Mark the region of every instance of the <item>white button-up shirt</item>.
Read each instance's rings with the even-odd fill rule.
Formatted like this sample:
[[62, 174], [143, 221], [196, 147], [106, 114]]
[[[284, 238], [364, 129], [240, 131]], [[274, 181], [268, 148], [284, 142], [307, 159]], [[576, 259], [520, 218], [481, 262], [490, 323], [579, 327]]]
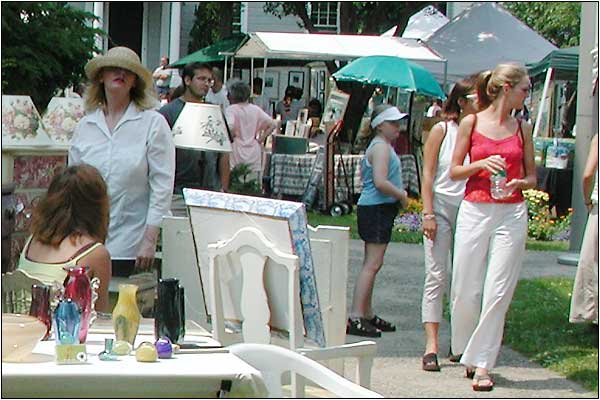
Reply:
[[84, 163], [90, 164], [98, 169], [106, 182], [110, 201], [110, 221], [106, 246], [110, 253], [112, 259], [135, 259], [145, 230], [145, 225], [160, 226], [163, 216], [169, 215], [175, 168], [175, 149], [170, 128], [163, 116], [153, 110], [139, 111], [132, 101], [111, 134], [107, 126], [104, 113], [99, 109], [84, 117], [76, 127], [69, 152], [69, 165]]

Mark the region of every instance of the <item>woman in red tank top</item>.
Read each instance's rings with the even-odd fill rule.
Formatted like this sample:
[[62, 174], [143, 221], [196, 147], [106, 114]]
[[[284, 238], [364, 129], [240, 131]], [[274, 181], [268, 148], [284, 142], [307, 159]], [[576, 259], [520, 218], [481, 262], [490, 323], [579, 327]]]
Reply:
[[[531, 127], [511, 116], [512, 109], [521, 109], [530, 89], [530, 84], [526, 69], [516, 64], [500, 64], [493, 70], [482, 74], [478, 89], [478, 96], [481, 112], [465, 117], [460, 123], [449, 176], [455, 180], [468, 179], [464, 198], [457, 217], [451, 298], [452, 349], [455, 354], [462, 354], [460, 362], [467, 367], [467, 376], [473, 378], [472, 386], [474, 391], [491, 391], [494, 383], [488, 373], [495, 364], [501, 345], [505, 316], [517, 283], [525, 251], [525, 243], [527, 236], [527, 208], [520, 191], [535, 187], [536, 180]], [[504, 197], [499, 198], [497, 191], [490, 192], [490, 177], [502, 171], [506, 174]], [[470, 164], [462, 165], [467, 152], [470, 156]]]

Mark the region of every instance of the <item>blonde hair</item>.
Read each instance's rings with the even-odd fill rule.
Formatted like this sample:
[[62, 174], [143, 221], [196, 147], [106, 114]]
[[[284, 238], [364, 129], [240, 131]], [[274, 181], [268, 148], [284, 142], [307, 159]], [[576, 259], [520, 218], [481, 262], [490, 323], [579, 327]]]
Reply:
[[[84, 104], [86, 112], [92, 112], [99, 108], [104, 108], [106, 105], [106, 98], [104, 88], [104, 84], [99, 81], [99, 77], [104, 69], [102, 67], [87, 86], [84, 96]], [[147, 88], [144, 80], [142, 79], [136, 74], [136, 82], [130, 93], [131, 100], [133, 100], [139, 110], [146, 110], [155, 108], [157, 97], [152, 87]]]
[[513, 87], [517, 85], [524, 77], [528, 75], [527, 70], [522, 65], [515, 63], [501, 63], [493, 70], [489, 70], [481, 73], [477, 87], [477, 92], [480, 109], [483, 109], [489, 106], [493, 101], [497, 99], [501, 92], [503, 85], [508, 84]]

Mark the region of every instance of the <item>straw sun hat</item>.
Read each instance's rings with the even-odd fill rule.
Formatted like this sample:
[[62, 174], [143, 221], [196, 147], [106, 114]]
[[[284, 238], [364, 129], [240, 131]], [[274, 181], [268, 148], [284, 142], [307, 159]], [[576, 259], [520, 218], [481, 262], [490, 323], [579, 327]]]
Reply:
[[86, 64], [85, 69], [86, 76], [91, 80], [94, 80], [101, 68], [108, 67], [118, 67], [129, 70], [137, 75], [144, 83], [147, 89], [153, 86], [153, 81], [151, 73], [142, 65], [138, 56], [134, 51], [126, 47], [113, 47], [104, 55], [100, 55], [95, 57]]

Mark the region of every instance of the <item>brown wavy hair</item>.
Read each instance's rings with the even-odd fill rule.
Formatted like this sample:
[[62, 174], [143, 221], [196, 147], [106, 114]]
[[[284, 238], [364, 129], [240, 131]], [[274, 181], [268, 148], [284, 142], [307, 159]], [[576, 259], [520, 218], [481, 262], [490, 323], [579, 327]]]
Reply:
[[481, 73], [479, 81], [477, 85], [477, 92], [480, 111], [486, 108], [500, 95], [503, 84], [508, 84], [515, 87], [523, 78], [528, 75], [526, 68], [519, 64], [515, 63], [504, 63], [499, 65], [493, 70], [486, 71]]
[[34, 238], [43, 244], [57, 247], [66, 238], [72, 235], [74, 238], [85, 234], [103, 243], [106, 239], [109, 221], [109, 201], [106, 184], [98, 170], [90, 165], [82, 164], [68, 167], [58, 172], [53, 178], [46, 194], [34, 209], [30, 231]]
[[458, 121], [461, 113], [461, 108], [459, 102], [460, 99], [466, 99], [466, 96], [475, 90], [480, 73], [477, 73], [456, 82], [444, 103], [442, 108], [441, 117], [447, 121]]

